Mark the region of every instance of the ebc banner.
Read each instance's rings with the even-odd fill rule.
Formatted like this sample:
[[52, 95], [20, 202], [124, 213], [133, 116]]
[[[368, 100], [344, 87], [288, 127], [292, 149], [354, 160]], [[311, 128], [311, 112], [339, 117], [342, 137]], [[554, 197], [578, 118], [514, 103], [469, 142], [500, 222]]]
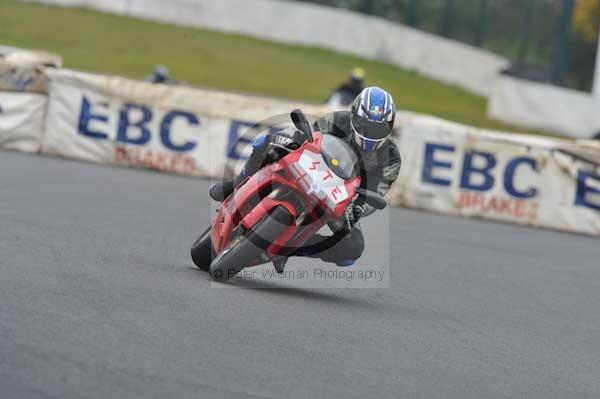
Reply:
[[[113, 93], [101, 84], [102, 77], [94, 76], [88, 80], [80, 74], [68, 75], [52, 75], [44, 152], [88, 161], [154, 169], [178, 174], [211, 176], [223, 169], [225, 161], [227, 123], [197, 110], [184, 109], [175, 104], [158, 104], [151, 102], [152, 92], [147, 96], [148, 100], [139, 95], [139, 90], [153, 91], [154, 87], [142, 82], [134, 82], [138, 89], [137, 95], [129, 98]], [[220, 165], [215, 164], [214, 152], [224, 154]]]
[[399, 180], [393, 189], [392, 198], [398, 204], [445, 213], [576, 232], [600, 236], [600, 175], [593, 165], [579, 160], [547, 145], [513, 135], [492, 135], [480, 134], [472, 128], [427, 117], [415, 117], [403, 127], [399, 145], [403, 158], [403, 166]]

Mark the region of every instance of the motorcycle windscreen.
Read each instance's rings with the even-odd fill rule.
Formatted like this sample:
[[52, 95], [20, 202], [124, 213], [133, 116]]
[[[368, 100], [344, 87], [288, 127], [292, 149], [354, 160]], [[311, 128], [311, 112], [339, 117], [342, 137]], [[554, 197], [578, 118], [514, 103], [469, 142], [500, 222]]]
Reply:
[[335, 136], [323, 133], [321, 143], [321, 153], [328, 167], [339, 177], [345, 180], [355, 177], [357, 175], [358, 163], [359, 159], [355, 151], [345, 142], [341, 139]]

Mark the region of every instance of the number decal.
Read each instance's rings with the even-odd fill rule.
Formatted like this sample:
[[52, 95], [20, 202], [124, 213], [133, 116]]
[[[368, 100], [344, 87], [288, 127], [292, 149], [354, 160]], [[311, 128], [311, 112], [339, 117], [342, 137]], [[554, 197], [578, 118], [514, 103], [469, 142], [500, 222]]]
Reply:
[[297, 164], [293, 165], [291, 169], [293, 173], [305, 190], [315, 193], [318, 198], [325, 198], [327, 203], [331, 206], [330, 202], [337, 204], [348, 198], [348, 193], [345, 187], [344, 180], [337, 176], [327, 165], [324, 161], [321, 155], [305, 150], [302, 154]]
[[326, 174], [323, 178], [324, 181], [334, 177], [333, 172], [330, 170], [328, 170]]

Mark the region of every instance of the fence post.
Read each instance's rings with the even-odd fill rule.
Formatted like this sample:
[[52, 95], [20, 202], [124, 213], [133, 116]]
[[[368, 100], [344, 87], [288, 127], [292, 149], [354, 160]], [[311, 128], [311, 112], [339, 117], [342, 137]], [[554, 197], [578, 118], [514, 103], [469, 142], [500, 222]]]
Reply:
[[574, 9], [575, 0], [564, 0], [561, 16], [559, 22], [558, 34], [555, 47], [555, 54], [552, 68], [551, 77], [552, 82], [556, 84], [563, 84], [565, 75], [567, 74], [568, 66], [568, 56], [571, 27], [571, 21]]
[[418, 0], [409, 0], [408, 10], [407, 17], [407, 23], [408, 25], [413, 27], [417, 27], [418, 24], [417, 7]]
[[599, 32], [597, 46], [596, 58], [595, 65], [595, 69], [593, 81], [593, 87], [592, 92], [595, 97], [600, 99], [600, 29]]
[[374, 1], [372, 0], [363, 0], [360, 9], [360, 11], [366, 14], [373, 14], [373, 5]]
[[449, 37], [452, 29], [452, 23], [454, 7], [454, 0], [446, 0], [442, 18], [441, 31], [442, 36]]
[[487, 29], [488, 0], [480, 0], [479, 17], [479, 24], [475, 34], [475, 46], [482, 47], [483, 43]]
[[527, 54], [529, 44], [529, 40], [531, 27], [533, 20], [533, 12], [534, 0], [528, 0], [525, 6], [525, 10], [522, 23], [521, 30], [521, 39], [519, 45], [517, 57], [518, 63], [523, 63]]

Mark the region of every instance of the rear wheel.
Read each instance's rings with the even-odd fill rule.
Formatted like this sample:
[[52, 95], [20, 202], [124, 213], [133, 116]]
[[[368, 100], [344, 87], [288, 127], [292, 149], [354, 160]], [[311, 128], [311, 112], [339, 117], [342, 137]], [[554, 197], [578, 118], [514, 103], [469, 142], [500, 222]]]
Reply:
[[[289, 228], [293, 221], [292, 215], [283, 206], [277, 206], [250, 231], [243, 232], [236, 238], [215, 258], [210, 267], [209, 271], [213, 280], [223, 282], [235, 276], [239, 271], [252, 264], [256, 264], [256, 262], [264, 253], [268, 246]], [[265, 262], [269, 259], [264, 259]]]
[[194, 243], [191, 249], [191, 256], [194, 263], [197, 267], [204, 271], [208, 271], [211, 264], [215, 256], [215, 252], [212, 247], [211, 237], [210, 235], [211, 229], [209, 226], [200, 236]]

